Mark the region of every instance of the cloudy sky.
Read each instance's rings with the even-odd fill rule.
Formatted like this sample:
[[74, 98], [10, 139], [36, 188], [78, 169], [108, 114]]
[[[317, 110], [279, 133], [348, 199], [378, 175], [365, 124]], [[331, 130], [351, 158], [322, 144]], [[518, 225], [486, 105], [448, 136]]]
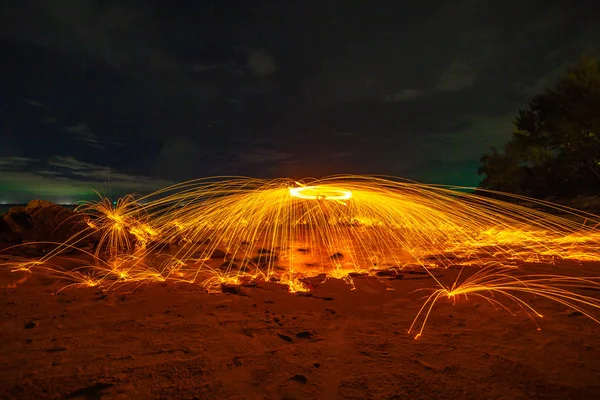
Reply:
[[214, 175], [233, 175], [298, 178], [343, 173], [387, 174], [436, 183], [477, 185], [479, 157], [492, 145], [500, 146], [510, 138], [514, 114], [532, 95], [549, 84], [584, 54], [597, 56], [600, 49], [599, 9], [574, 5], [594, 3], [559, 0], [352, 1], [348, 0], [252, 1], [158, 1], [76, 0], [38, 1], [4, 1], [0, 6], [0, 53], [2, 57], [0, 84], [0, 201], [23, 201], [36, 197], [65, 202], [89, 197], [93, 190], [121, 192], [146, 192], [173, 182]]

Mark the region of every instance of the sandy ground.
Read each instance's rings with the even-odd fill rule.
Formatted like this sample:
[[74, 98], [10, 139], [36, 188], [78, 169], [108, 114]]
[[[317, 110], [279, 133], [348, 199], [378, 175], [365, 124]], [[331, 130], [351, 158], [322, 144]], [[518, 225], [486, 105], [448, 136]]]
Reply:
[[[412, 274], [398, 280], [357, 278], [355, 291], [339, 280], [314, 280], [316, 288], [308, 295], [289, 294], [284, 286], [270, 282], [242, 288], [239, 293], [209, 294], [196, 285], [174, 283], [131, 285], [108, 291], [91, 288], [73, 288], [54, 294], [62, 286], [45, 278], [32, 276], [19, 287], [0, 289], [0, 398], [44, 399], [49, 398], [80, 399], [193, 399], [600, 399], [600, 325], [557, 304], [536, 297], [527, 300], [546, 317], [540, 320], [541, 331], [513, 304], [505, 302], [517, 317], [474, 298], [459, 300], [454, 306], [448, 298], [438, 303], [419, 341], [406, 333], [420, 307], [424, 293], [413, 290], [433, 286], [432, 279]], [[448, 279], [455, 271], [443, 271]]]

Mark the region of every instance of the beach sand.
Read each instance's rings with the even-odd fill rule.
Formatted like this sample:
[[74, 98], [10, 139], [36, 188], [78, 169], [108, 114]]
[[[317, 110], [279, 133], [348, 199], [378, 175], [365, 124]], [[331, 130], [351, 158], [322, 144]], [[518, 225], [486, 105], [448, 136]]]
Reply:
[[[523, 297], [543, 315], [536, 326], [514, 302], [502, 301], [515, 315], [475, 297], [438, 301], [420, 339], [406, 333], [428, 292], [414, 290], [435, 287], [432, 279], [420, 274], [405, 274], [402, 279], [355, 278], [355, 289], [341, 281], [313, 279], [314, 289], [310, 294], [289, 294], [285, 286], [270, 282], [234, 289], [232, 293], [208, 293], [198, 285], [174, 283], [129, 284], [106, 291], [95, 288], [69, 288], [55, 294], [64, 285], [43, 276], [30, 275], [16, 288], [5, 283], [20, 280], [20, 276], [3, 274], [4, 288], [0, 290], [0, 398], [46, 399], [372, 399], [600, 399], [600, 325], [586, 317], [543, 298]], [[444, 278], [452, 280], [456, 270], [440, 271]], [[598, 297], [598, 292], [582, 289], [582, 293]], [[551, 270], [559, 274], [561, 267], [554, 265]], [[593, 271], [598, 265], [587, 265]]]

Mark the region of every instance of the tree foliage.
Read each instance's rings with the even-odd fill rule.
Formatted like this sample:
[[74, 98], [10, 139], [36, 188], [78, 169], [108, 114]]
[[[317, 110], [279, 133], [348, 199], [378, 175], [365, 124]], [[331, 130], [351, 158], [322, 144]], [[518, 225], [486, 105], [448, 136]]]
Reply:
[[526, 109], [519, 111], [514, 122], [515, 127], [512, 138], [505, 146], [503, 154], [494, 149], [481, 158], [480, 174], [486, 174], [480, 186], [487, 189], [504, 191], [543, 198], [552, 196], [569, 197], [600, 194], [600, 61], [592, 59], [583, 59], [552, 87], [533, 97]]

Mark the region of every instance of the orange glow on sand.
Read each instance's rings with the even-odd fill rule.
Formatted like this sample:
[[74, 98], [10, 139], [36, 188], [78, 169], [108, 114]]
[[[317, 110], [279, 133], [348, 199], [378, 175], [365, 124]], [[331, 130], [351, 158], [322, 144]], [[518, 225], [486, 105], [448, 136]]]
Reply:
[[[321, 275], [326, 279], [341, 279], [351, 285], [355, 275], [378, 277], [381, 272], [419, 268], [429, 275], [432, 287], [408, 332], [420, 325], [416, 338], [420, 337], [436, 303], [444, 297], [457, 301], [470, 297], [512, 313], [507, 304], [511, 303], [533, 320], [542, 316], [522, 296], [532, 295], [552, 300], [577, 311], [598, 322], [599, 299], [579, 292], [582, 287], [600, 289], [598, 276], [527, 275], [527, 263], [534, 262], [550, 266], [566, 260], [582, 263], [600, 260], [600, 217], [545, 202], [521, 198], [542, 207], [559, 211], [560, 216], [439, 185], [427, 185], [386, 177], [344, 175], [300, 182], [284, 179], [264, 180], [248, 178], [210, 178], [181, 183], [142, 197], [126, 196], [114, 204], [106, 198], [80, 206], [78, 211], [87, 214], [87, 228], [37, 260], [10, 258], [2, 264], [12, 270], [49, 275], [66, 281], [67, 286], [95, 286], [106, 289], [131, 283], [166, 281], [196, 283], [211, 291], [220, 291], [222, 286], [264, 281], [277, 281], [288, 286], [291, 293], [308, 291], [307, 278]], [[446, 282], [437, 272], [452, 267], [470, 271], [467, 278]], [[77, 266], [66, 268], [59, 261], [75, 250], [78, 255], [68, 255]], [[83, 250], [83, 242], [96, 237], [94, 250]]]

